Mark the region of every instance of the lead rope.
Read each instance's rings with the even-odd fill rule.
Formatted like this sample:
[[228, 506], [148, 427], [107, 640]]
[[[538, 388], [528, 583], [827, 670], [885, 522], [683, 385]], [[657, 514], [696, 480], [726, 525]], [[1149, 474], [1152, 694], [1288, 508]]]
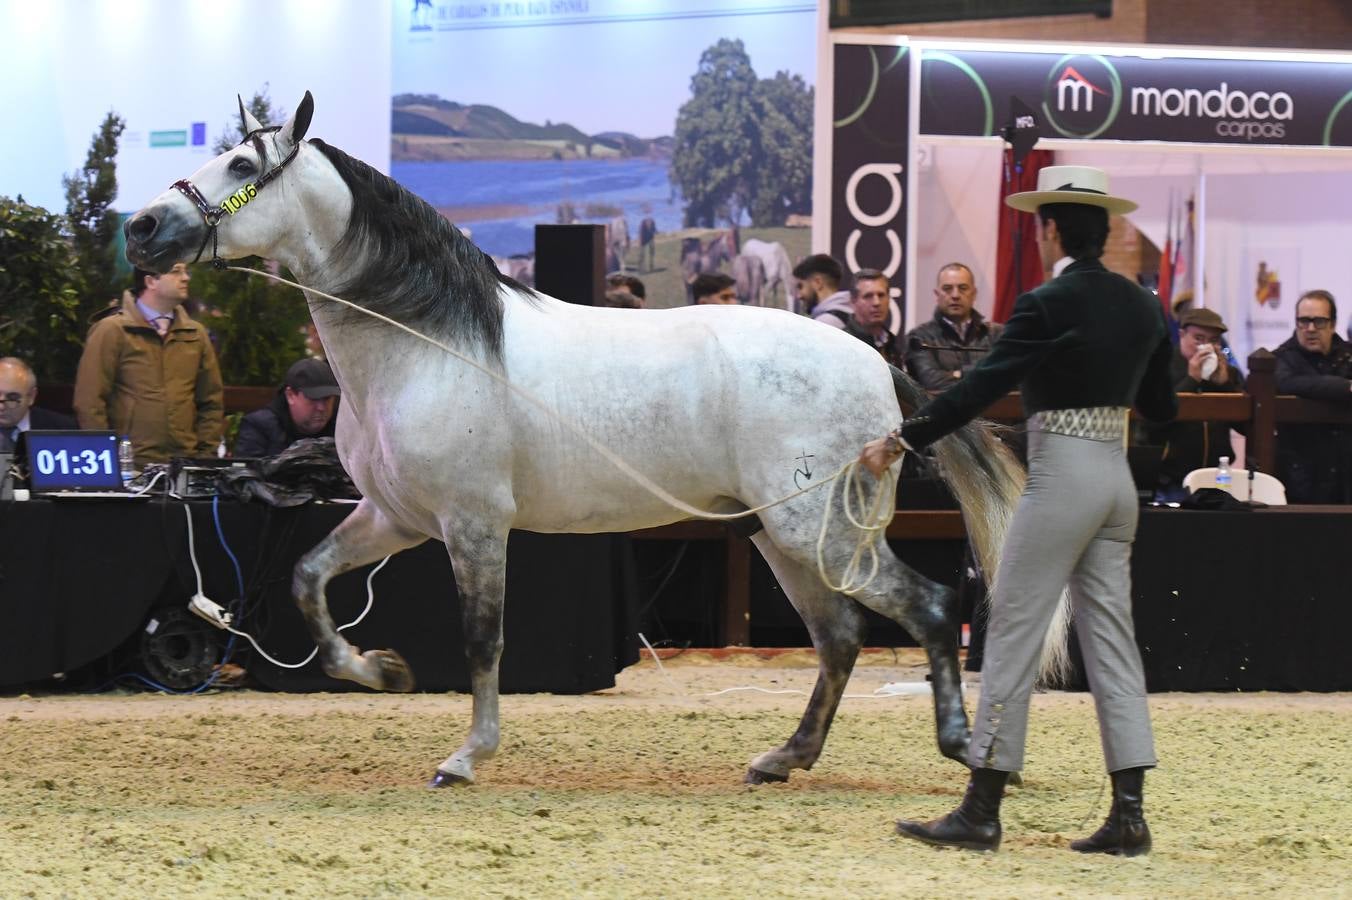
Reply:
[[[313, 288], [308, 288], [269, 272], [228, 265], [228, 270], [264, 277], [346, 306], [401, 330], [442, 350], [500, 383], [568, 429], [634, 481], [667, 504], [694, 517], [712, 520], [729, 521], [747, 517], [844, 479], [842, 502], [846, 518], [860, 533], [856, 546], [839, 584], [833, 583], [826, 570], [824, 548], [831, 515], [831, 498], [826, 502], [817, 547], [818, 574], [824, 586], [833, 591], [852, 595], [864, 589], [877, 574], [879, 563], [876, 543], [893, 516], [892, 502], [895, 496], [896, 477], [895, 467], [889, 467], [878, 481], [878, 490], [868, 511], [861, 520], [855, 511], [864, 506], [867, 490], [858, 476], [858, 460], [850, 460], [825, 479], [773, 501], [737, 513], [718, 513], [699, 509], [675, 497], [588, 434], [581, 426], [561, 415], [544, 401], [484, 365], [449, 346], [402, 323], [362, 306]], [[856, 582], [865, 556], [869, 557], [869, 576], [862, 581]]]

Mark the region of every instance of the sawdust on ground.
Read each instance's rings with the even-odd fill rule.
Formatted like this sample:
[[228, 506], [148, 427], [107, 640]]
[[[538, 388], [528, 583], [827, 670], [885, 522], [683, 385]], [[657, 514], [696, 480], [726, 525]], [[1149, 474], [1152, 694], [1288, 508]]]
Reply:
[[1344, 896], [1351, 883], [1352, 695], [1162, 695], [1151, 698], [1162, 765], [1147, 778], [1147, 808], [1157, 850], [1137, 861], [1084, 857], [1067, 851], [1068, 841], [1094, 829], [1108, 807], [1091, 701], [1087, 695], [1050, 693], [1035, 696], [1025, 780], [1004, 802], [1004, 849], [989, 855], [934, 850], [893, 835], [896, 817], [933, 817], [960, 800], [965, 773], [935, 751], [931, 701], [923, 694], [876, 697], [880, 685], [923, 683], [925, 669], [913, 653], [864, 655], [818, 766], [783, 785], [743, 786], [747, 761], [789, 737], [806, 698], [815, 675], [811, 654], [718, 659], [694, 652], [621, 672], [614, 689], [586, 696], [508, 695], [502, 700], [503, 746], [472, 788], [432, 791], [423, 787], [436, 764], [459, 745], [468, 727], [470, 700], [463, 695], [277, 694], [243, 691], [184, 697], [125, 694], [0, 697], [0, 884], [5, 897], [280, 896], [581, 896], [820, 897], [964, 894], [982, 896]]

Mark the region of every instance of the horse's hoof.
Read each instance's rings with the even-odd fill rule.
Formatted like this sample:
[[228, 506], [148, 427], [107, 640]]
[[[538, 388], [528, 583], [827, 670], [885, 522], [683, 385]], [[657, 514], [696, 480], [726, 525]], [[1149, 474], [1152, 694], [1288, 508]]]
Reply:
[[364, 658], [374, 661], [378, 668], [380, 681], [378, 689], [389, 692], [411, 692], [414, 688], [415, 682], [412, 670], [402, 656], [392, 650], [373, 650], [363, 654]]
[[467, 785], [472, 783], [470, 780], [462, 776], [437, 770], [434, 774], [434, 776], [427, 786], [432, 789], [440, 788], [453, 787], [460, 785]]
[[756, 769], [751, 766], [748, 770], [744, 779], [744, 783], [752, 785], [770, 783], [785, 783], [789, 780], [788, 776]]

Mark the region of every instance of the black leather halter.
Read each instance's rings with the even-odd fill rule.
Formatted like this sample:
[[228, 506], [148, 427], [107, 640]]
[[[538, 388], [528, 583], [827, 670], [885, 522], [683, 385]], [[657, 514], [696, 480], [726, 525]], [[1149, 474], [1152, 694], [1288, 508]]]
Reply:
[[[254, 198], [261, 189], [280, 175], [284, 169], [297, 155], [301, 142], [297, 142], [288, 155], [255, 181], [241, 188], [216, 206], [211, 205], [196, 186], [186, 179], [177, 181], [171, 186], [190, 200], [202, 215], [208, 230], [192, 262], [197, 263], [200, 259], [208, 241], [212, 242], [213, 254], [210, 264], [217, 269], [224, 269], [227, 262], [218, 256], [217, 227], [223, 216], [235, 214]], [[271, 126], [253, 130], [244, 137], [239, 146], [263, 134], [277, 132], [281, 126]], [[261, 159], [265, 157], [261, 140], [257, 144]]]

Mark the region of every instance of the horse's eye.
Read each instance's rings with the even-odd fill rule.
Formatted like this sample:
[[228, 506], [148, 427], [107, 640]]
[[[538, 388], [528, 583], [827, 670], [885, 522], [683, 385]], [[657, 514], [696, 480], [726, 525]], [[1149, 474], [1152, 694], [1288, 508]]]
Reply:
[[241, 176], [248, 176], [253, 174], [256, 170], [254, 164], [248, 159], [244, 157], [237, 157], [229, 164], [229, 170], [234, 174]]

